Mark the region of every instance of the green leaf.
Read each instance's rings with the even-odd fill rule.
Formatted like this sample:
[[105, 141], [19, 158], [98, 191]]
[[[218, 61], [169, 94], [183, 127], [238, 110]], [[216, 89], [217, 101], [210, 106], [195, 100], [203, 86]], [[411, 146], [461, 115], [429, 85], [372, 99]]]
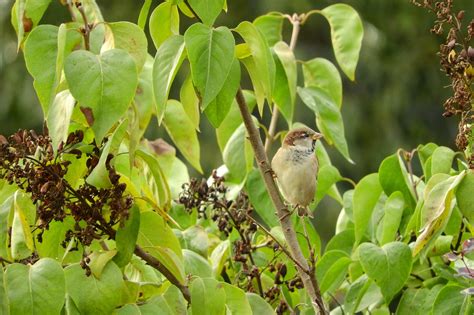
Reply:
[[282, 15], [278, 15], [266, 14], [268, 15], [263, 15], [256, 18], [253, 23], [262, 34], [267, 41], [269, 46], [272, 47], [278, 42], [282, 41], [282, 30], [284, 17]]
[[202, 169], [200, 163], [200, 146], [196, 131], [194, 128], [193, 124], [185, 112], [182, 104], [175, 100], [168, 100], [164, 117], [164, 124], [167, 132], [171, 138], [183, 155], [198, 172], [202, 173]]
[[346, 140], [344, 134], [344, 127], [341, 113], [335, 102], [327, 92], [318, 87], [298, 88], [298, 93], [303, 101], [316, 115], [316, 121], [326, 140], [331, 144], [333, 143], [338, 150], [349, 162], [353, 163], [350, 157]]
[[[158, 214], [151, 211], [141, 213], [139, 234], [137, 243], [147, 252], [153, 256], [169, 269], [178, 280], [183, 283], [185, 278], [182, 257], [181, 247], [178, 240], [172, 230]], [[161, 231], [158, 234], [157, 231]]]
[[355, 188], [353, 198], [353, 211], [355, 231], [355, 236], [356, 244], [359, 244], [365, 234], [375, 206], [382, 192], [382, 188], [379, 183], [379, 177], [377, 173], [373, 173], [362, 178]]
[[116, 234], [115, 240], [116, 242], [117, 253], [114, 258], [114, 262], [120, 267], [124, 267], [129, 262], [133, 255], [135, 249], [135, 245], [138, 237], [138, 233], [140, 225], [140, 211], [137, 205], [133, 205], [129, 212], [129, 216], [126, 221], [122, 223], [123, 225], [118, 228]]
[[203, 23], [209, 26], [212, 26], [222, 10], [224, 8], [225, 0], [189, 0], [189, 4], [194, 11], [199, 17]]
[[470, 223], [474, 225], [474, 194], [472, 193], [474, 185], [474, 172], [468, 172], [465, 177], [460, 183], [458, 187], [456, 192], [456, 196], [457, 204], [463, 216], [467, 218]]
[[294, 106], [296, 97], [297, 75], [297, 70], [295, 57], [292, 51], [285, 42], [277, 42], [273, 48], [275, 65], [276, 65], [275, 82], [273, 96], [275, 103], [287, 121], [289, 126], [292, 125]]
[[390, 196], [385, 203], [384, 210], [382, 233], [380, 240], [380, 244], [383, 245], [392, 241], [394, 241], [402, 218], [403, 212], [405, 206], [405, 202], [403, 196], [401, 192], [397, 191]]
[[244, 291], [237, 287], [227, 283], [221, 282], [226, 294], [226, 306], [232, 315], [241, 315], [252, 314], [252, 310], [250, 304]]
[[186, 248], [195, 252], [206, 258], [207, 258], [210, 242], [209, 238], [207, 233], [202, 226], [198, 225], [190, 227], [182, 232], [183, 238], [186, 244]]
[[105, 52], [99, 56], [95, 55], [88, 51], [83, 50], [75, 51], [68, 56], [66, 60], [64, 69], [71, 93], [79, 102], [82, 107], [92, 109], [92, 121], [89, 121], [96, 136], [96, 142], [100, 142], [109, 130], [126, 112], [133, 98], [138, 82], [138, 78], [135, 63], [132, 57], [125, 51], [118, 49], [113, 49]]
[[153, 90], [153, 81], [152, 76], [154, 59], [149, 55], [147, 55], [147, 58], [143, 68], [139, 75], [138, 82], [137, 90], [135, 95], [134, 102], [136, 106], [138, 115], [138, 122], [141, 133], [144, 133], [148, 126], [152, 115], [155, 109], [154, 97]]
[[143, 30], [144, 30], [146, 22], [148, 15], [152, 2], [152, 0], [145, 0], [143, 5], [140, 11], [139, 17], [137, 23], [138, 26]]
[[332, 237], [329, 241], [326, 246], [325, 251], [328, 252], [332, 250], [337, 250], [346, 252], [349, 255], [351, 255], [355, 240], [354, 230], [352, 229], [348, 229], [343, 231], [342, 231]]
[[[255, 59], [251, 56], [247, 56], [240, 61], [244, 64], [252, 83], [253, 90], [258, 108], [260, 113], [262, 113], [265, 102], [265, 88], [262, 81], [260, 72], [256, 65]], [[242, 44], [245, 45], [247, 44]]]
[[151, 190], [155, 192], [153, 196], [157, 205], [165, 209], [171, 208], [171, 193], [163, 171], [160, 166], [156, 157], [146, 152], [141, 150], [136, 150], [136, 156], [141, 158], [144, 161], [152, 175], [153, 179], [153, 185], [150, 187], [149, 182], [145, 181], [144, 185], [145, 184], [149, 190]]
[[322, 295], [326, 292], [332, 293], [336, 289], [340, 286], [345, 279], [346, 274], [350, 263], [352, 262], [347, 253], [340, 250], [334, 250], [330, 251], [327, 251], [318, 262], [316, 266], [316, 277], [320, 284], [320, 288]]
[[181, 87], [180, 92], [180, 100], [186, 113], [191, 121], [195, 129], [199, 131], [200, 116], [199, 101], [193, 86], [192, 79], [189, 74], [184, 81]]
[[248, 196], [251, 203], [254, 207], [257, 213], [267, 226], [271, 228], [280, 225], [277, 217], [275, 214], [274, 207], [272, 202], [265, 187], [263, 179], [258, 169], [254, 168], [248, 175], [245, 185]]
[[76, 102], [74, 98], [71, 94], [69, 90], [63, 90], [56, 95], [47, 115], [47, 122], [49, 134], [51, 138], [53, 149], [57, 150], [60, 143], [65, 142], [69, 133], [69, 126], [74, 106]]
[[184, 59], [185, 55], [185, 48], [183, 36], [177, 35], [173, 35], [166, 40], [157, 50], [153, 67], [153, 89], [155, 100], [156, 114], [160, 125], [164, 115], [171, 86], [176, 74]]
[[254, 293], [246, 293], [247, 298], [252, 310], [252, 314], [263, 314], [267, 315], [275, 314], [275, 312], [271, 306], [261, 297], [258, 295]]
[[335, 184], [342, 179], [338, 169], [332, 165], [327, 164], [319, 168], [318, 175], [317, 188], [315, 196], [315, 201], [317, 205], [322, 199]]
[[203, 278], [209, 277], [213, 276], [211, 267], [208, 261], [200, 255], [191, 250], [183, 249], [183, 253], [185, 272], [187, 275], [191, 275]]
[[213, 127], [218, 128], [227, 115], [234, 100], [238, 89], [240, 86], [240, 64], [238, 60], [234, 59], [232, 67], [225, 81], [224, 85], [221, 90], [217, 95], [215, 99], [208, 104], [204, 111], [207, 117], [213, 126]]
[[[228, 114], [221, 124], [216, 130], [217, 141], [221, 152], [224, 150], [225, 146], [230, 138], [234, 132], [241, 124], [243, 122], [240, 111], [237, 104], [235, 100], [232, 104]], [[244, 90], [243, 94], [250, 112], [251, 112], [256, 104], [256, 101], [254, 96], [251, 92]]]
[[45, 258], [38, 261], [33, 265], [25, 265], [16, 263], [9, 265], [6, 269], [4, 277], [6, 291], [9, 301], [10, 314], [59, 314], [64, 304], [65, 288], [65, 279], [63, 270], [60, 264], [52, 259]]
[[[429, 297], [430, 290], [426, 288], [408, 288], [403, 294], [399, 304], [398, 305], [396, 314], [409, 314], [418, 315], [429, 314], [430, 310], [425, 308], [426, 302]], [[430, 307], [431, 306], [434, 301], [431, 301]]]
[[101, 49], [101, 52], [115, 48], [124, 50], [129, 53], [132, 58], [134, 59], [138, 74], [142, 70], [148, 55], [147, 50], [148, 42], [145, 34], [139, 26], [133, 23], [123, 21], [105, 24], [109, 27], [106, 31], [106, 39]]
[[383, 188], [386, 195], [389, 196], [395, 192], [398, 191], [402, 192], [404, 199], [406, 203], [413, 207], [415, 206], [415, 193], [410, 181], [408, 173], [402, 159], [397, 152], [396, 154], [391, 155], [384, 159], [380, 165], [379, 170], [379, 178], [380, 184]]
[[[256, 75], [256, 79], [252, 79], [253, 84], [257, 80], [261, 82], [262, 87], [268, 102], [270, 104], [272, 100], [272, 94], [275, 82], [275, 71], [276, 73], [275, 64], [267, 42], [265, 38], [255, 25], [247, 21], [243, 21], [235, 29], [248, 45], [251, 52], [254, 63]], [[262, 113], [264, 105], [259, 103], [259, 111]]]
[[220, 275], [223, 268], [226, 262], [230, 255], [230, 244], [229, 240], [226, 240], [221, 242], [215, 247], [210, 256], [209, 259], [211, 263], [214, 277], [218, 277]]
[[[49, 224], [49, 228], [43, 232], [42, 239], [42, 243], [36, 243], [36, 249], [40, 257], [47, 257], [52, 258], [60, 262], [62, 262], [65, 257], [66, 249], [62, 245], [66, 234], [68, 230], [73, 230], [75, 222], [71, 215], [71, 217], [66, 217], [62, 222], [58, 221], [54, 221]], [[80, 255], [83, 255], [79, 251], [75, 251]]]
[[156, 48], [158, 49], [163, 43], [167, 39], [173, 35], [179, 35], [179, 27], [180, 21], [177, 6], [170, 1], [165, 1], [156, 7], [150, 16], [149, 27], [150, 34]]
[[94, 251], [88, 256], [90, 260], [90, 262], [88, 263], [91, 273], [95, 278], [100, 279], [100, 278], [105, 267], [113, 258], [116, 254], [117, 252], [114, 248], [113, 250], [99, 251]]
[[441, 146], [436, 148], [431, 156], [431, 176], [438, 173], [442, 173], [449, 174], [455, 153], [452, 149], [447, 147]]
[[34, 249], [34, 245], [33, 238], [30, 226], [34, 224], [34, 219], [27, 214], [31, 213], [35, 213], [35, 207], [30, 198], [18, 190], [13, 197], [13, 220], [11, 230], [11, 252], [13, 260], [18, 260], [23, 259], [31, 255]]
[[109, 172], [106, 165], [109, 154], [115, 154], [118, 150], [121, 143], [125, 137], [128, 124], [128, 120], [126, 119], [120, 123], [120, 124], [115, 130], [108, 141], [105, 145], [102, 151], [101, 155], [97, 164], [86, 179], [86, 182], [96, 187], [101, 188], [108, 188], [112, 186], [112, 184], [109, 178]]
[[369, 277], [374, 280], [381, 290], [385, 300], [388, 305], [397, 292], [405, 285], [411, 271], [412, 263], [412, 256], [410, 248], [406, 244], [399, 242], [392, 242], [380, 247], [370, 243], [364, 243], [360, 245], [358, 250], [360, 261], [365, 272]]
[[438, 183], [430, 190], [421, 210], [421, 221], [423, 230], [417, 239], [413, 248], [413, 257], [419, 253], [424, 249], [426, 251], [429, 247], [443, 231], [451, 215], [455, 202], [455, 196], [454, 194], [455, 190], [466, 174], [464, 170], [458, 175], [450, 177]]
[[421, 165], [423, 169], [423, 172], [427, 178], [428, 180], [431, 175], [430, 173], [431, 171], [431, 167], [428, 171], [425, 167], [428, 158], [430, 158], [434, 151], [434, 150], [439, 146], [433, 143], [429, 143], [425, 145], [419, 145], [417, 148], [418, 155], [420, 162]]
[[[364, 309], [369, 305], [373, 304], [379, 301], [381, 297], [380, 291], [372, 297], [369, 291], [371, 286], [378, 289], [376, 285], [374, 285], [372, 280], [368, 279], [367, 275], [364, 274], [351, 284], [347, 292], [344, 303], [344, 309], [347, 313], [352, 314], [359, 312]], [[364, 303], [363, 298], [369, 301], [368, 303]]]
[[188, 53], [193, 81], [200, 95], [202, 109], [204, 110], [218, 95], [225, 83], [234, 62], [234, 49], [235, 43], [234, 38], [230, 30], [226, 27], [219, 27], [214, 29], [200, 23], [196, 23], [189, 27], [184, 36], [186, 47]]
[[3, 267], [1, 268], [0, 269], [0, 310], [1, 314], [10, 314], [9, 309], [9, 304], [7, 298], [7, 294], [5, 290], [5, 279]]
[[82, 39], [79, 33], [71, 29], [66, 30], [66, 26], [62, 23], [60, 35], [58, 27], [51, 25], [40, 25], [32, 31], [25, 42], [24, 52], [26, 65], [28, 70], [34, 79], [33, 84], [44, 113], [47, 116], [56, 94], [56, 89], [60, 81], [63, 64], [64, 59]]
[[332, 98], [338, 106], [340, 108], [342, 104], [342, 81], [339, 72], [332, 62], [326, 59], [322, 58], [314, 58], [314, 59], [307, 61], [303, 63], [303, 69], [304, 81], [305, 87], [315, 86], [320, 88], [326, 91]]
[[10, 196], [1, 204], [0, 209], [0, 257], [3, 257], [7, 259], [11, 259], [11, 251], [9, 231], [11, 222], [10, 218], [14, 212], [13, 207], [13, 196]]
[[227, 180], [237, 183], [241, 183], [252, 169], [253, 163], [253, 151], [245, 149], [249, 146], [247, 137], [246, 136], [246, 130], [244, 124], [242, 123], [239, 128], [236, 129], [227, 143], [223, 151], [223, 160], [228, 169], [230, 173], [230, 178]]
[[[51, 1], [52, 0], [38, 0], [34, 1], [22, 0], [17, 0], [12, 9], [12, 23], [17, 33], [18, 37], [18, 48], [20, 48], [22, 42], [25, 36], [25, 33], [28, 33], [37, 26], [43, 16]], [[27, 28], [24, 27], [28, 24]]]
[[363, 35], [363, 27], [362, 22], [358, 14], [351, 6], [344, 4], [335, 4], [322, 9], [321, 13], [329, 22], [331, 29], [331, 38], [334, 51], [337, 61], [343, 71], [351, 80], [355, 80], [355, 71], [357, 64], [361, 47]]
[[[440, 290], [432, 306], [432, 315], [457, 315], [462, 313], [460, 313], [465, 297], [461, 292], [464, 288], [458, 285], [447, 285]], [[468, 295], [467, 298], [471, 298]]]
[[78, 310], [82, 314], [111, 314], [114, 309], [121, 304], [122, 296], [122, 290], [124, 283], [120, 269], [111, 261], [105, 267], [99, 279], [92, 275], [87, 277], [83, 268], [78, 264], [74, 264], [69, 266], [64, 270], [66, 281], [67, 292], [70, 296]]
[[210, 278], [197, 278], [192, 281], [190, 285], [191, 299], [193, 302], [191, 305], [191, 309], [193, 314], [201, 314], [218, 315], [225, 314], [225, 308], [226, 294], [223, 285], [214, 279]]

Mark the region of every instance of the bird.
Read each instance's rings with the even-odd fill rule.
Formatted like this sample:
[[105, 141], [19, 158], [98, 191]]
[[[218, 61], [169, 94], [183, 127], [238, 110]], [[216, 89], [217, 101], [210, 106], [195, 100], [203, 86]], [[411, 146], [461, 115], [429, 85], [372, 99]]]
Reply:
[[[288, 213], [289, 216], [293, 211], [297, 209], [300, 216], [306, 216], [313, 217], [308, 210], [308, 206], [314, 198], [317, 184], [318, 161], [315, 152], [315, 145], [317, 140], [324, 136], [308, 127], [300, 127], [289, 131], [284, 139], [283, 143], [274, 156], [272, 160], [271, 165], [281, 192], [286, 201], [293, 206], [293, 210]], [[280, 220], [287, 216], [285, 214]]]

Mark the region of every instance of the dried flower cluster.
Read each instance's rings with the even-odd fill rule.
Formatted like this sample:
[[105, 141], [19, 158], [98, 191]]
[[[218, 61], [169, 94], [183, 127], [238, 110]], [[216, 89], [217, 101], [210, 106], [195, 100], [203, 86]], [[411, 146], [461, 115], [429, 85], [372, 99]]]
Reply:
[[446, 36], [444, 43], [440, 45], [440, 49], [439, 53], [441, 68], [451, 80], [451, 87], [454, 94], [446, 100], [444, 104], [444, 117], [450, 117], [455, 115], [460, 117], [456, 142], [457, 147], [461, 150], [467, 150], [470, 167], [474, 169], [474, 157], [472, 150], [474, 139], [472, 135], [472, 125], [474, 121], [473, 103], [474, 103], [473, 87], [474, 81], [474, 50], [473, 46], [474, 34], [474, 19], [465, 24], [465, 11], [455, 11], [453, 7], [453, 0], [436, 1], [432, 0], [426, 0], [422, 1], [412, 0], [415, 5], [428, 9], [436, 14], [436, 21], [431, 31], [437, 35]]
[[[296, 289], [303, 289], [303, 283], [297, 274], [294, 278], [285, 279], [287, 272], [287, 266], [277, 259], [282, 253], [281, 249], [277, 243], [270, 239], [263, 247], [271, 248], [274, 253], [273, 259], [265, 266], [257, 266], [254, 256], [256, 251], [262, 246], [255, 246], [252, 242], [259, 227], [255, 220], [251, 216], [253, 208], [245, 192], [241, 191], [234, 200], [228, 200], [226, 196], [227, 188], [224, 184], [224, 178], [216, 176], [213, 172], [212, 184], [208, 185], [205, 180], [191, 179], [189, 183], [183, 185], [183, 189], [178, 202], [184, 205], [187, 211], [197, 211], [199, 217], [205, 219], [209, 217], [215, 222], [219, 230], [227, 238], [231, 232], [236, 231], [239, 236], [233, 243], [233, 253], [232, 260], [240, 265], [240, 270], [234, 284], [249, 292], [256, 292], [273, 304], [278, 301], [277, 314], [282, 314], [288, 310], [288, 305], [282, 297], [281, 288], [283, 284], [292, 292]], [[274, 280], [274, 285], [264, 290], [261, 281], [261, 274], [266, 270], [273, 274]], [[224, 274], [223, 278], [230, 282], [228, 275]]]
[[[100, 239], [104, 234], [112, 238], [116, 235], [113, 226], [121, 222], [128, 217], [128, 210], [132, 204], [132, 198], [124, 196], [125, 184], [119, 183], [119, 176], [110, 164], [111, 154], [107, 160], [106, 166], [111, 184], [111, 188], [97, 188], [84, 181], [78, 188], [73, 188], [74, 184], [68, 182], [65, 177], [72, 162], [64, 157], [81, 158], [84, 154], [86, 158], [87, 171], [83, 178], [86, 178], [98, 163], [100, 155], [100, 149], [93, 143], [84, 147], [89, 148], [83, 152], [79, 148], [84, 136], [81, 130], [69, 135], [65, 144], [61, 146], [56, 154], [53, 150], [50, 137], [46, 135], [38, 135], [33, 131], [21, 130], [7, 138], [0, 136], [0, 178], [4, 179], [10, 184], [18, 187], [31, 195], [31, 199], [36, 206], [37, 212], [37, 227], [42, 230], [48, 229], [51, 221], [63, 221], [65, 217], [71, 215], [76, 223], [73, 230], [68, 231], [65, 236], [64, 247], [72, 238], [84, 245], [88, 245], [95, 239]], [[40, 232], [37, 239], [41, 242], [42, 234]]]

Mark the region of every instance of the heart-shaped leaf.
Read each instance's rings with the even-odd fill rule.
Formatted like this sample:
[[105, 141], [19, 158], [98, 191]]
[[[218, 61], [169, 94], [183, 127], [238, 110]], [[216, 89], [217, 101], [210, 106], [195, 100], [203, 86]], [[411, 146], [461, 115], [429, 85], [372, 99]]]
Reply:
[[201, 97], [201, 105], [203, 110], [215, 99], [222, 88], [231, 70], [234, 58], [234, 49], [235, 43], [234, 38], [230, 30], [226, 27], [219, 27], [215, 29], [200, 23], [196, 23], [187, 30], [184, 36], [190, 63], [193, 81]]
[[380, 288], [387, 304], [392, 300], [396, 293], [402, 289], [411, 272], [412, 262], [412, 255], [409, 246], [400, 242], [392, 242], [380, 247], [370, 243], [364, 243], [360, 245], [358, 250], [360, 261], [365, 272], [371, 279], [373, 279]]
[[283, 42], [277, 42], [273, 48], [275, 64], [276, 66], [275, 82], [273, 96], [275, 103], [287, 121], [289, 126], [292, 124], [294, 107], [296, 97], [297, 75], [297, 70], [295, 57], [289, 46]]
[[44, 258], [31, 265], [25, 265], [16, 263], [9, 265], [6, 269], [4, 277], [5, 279], [5, 287], [9, 302], [10, 314], [59, 314], [64, 304], [65, 288], [65, 279], [63, 270], [60, 264], [55, 260], [48, 258]]
[[225, 0], [189, 0], [189, 4], [196, 14], [200, 17], [204, 24], [211, 26], [222, 10], [225, 4]]
[[111, 260], [104, 268], [99, 279], [92, 275], [88, 277], [82, 268], [78, 263], [68, 266], [65, 271], [67, 293], [72, 299], [75, 305], [81, 314], [111, 314], [115, 308], [121, 304], [122, 296], [122, 290], [124, 283], [120, 269]]
[[133, 59], [126, 51], [118, 49], [113, 49], [106, 51], [99, 56], [84, 50], [75, 51], [68, 56], [65, 62], [64, 70], [71, 93], [75, 99], [79, 101], [81, 107], [92, 109], [93, 120], [92, 125], [96, 138], [99, 143], [112, 126], [125, 114], [134, 96], [138, 82], [137, 72], [135, 63]]

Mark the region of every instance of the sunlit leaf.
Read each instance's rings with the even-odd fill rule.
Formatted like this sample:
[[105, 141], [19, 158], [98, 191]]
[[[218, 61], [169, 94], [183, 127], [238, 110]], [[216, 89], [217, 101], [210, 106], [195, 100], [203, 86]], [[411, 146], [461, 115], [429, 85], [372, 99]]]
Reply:
[[128, 263], [132, 257], [135, 249], [135, 245], [137, 240], [139, 227], [140, 227], [140, 212], [139, 208], [134, 204], [129, 211], [129, 216], [125, 222], [117, 230], [115, 239], [116, 243], [117, 253], [114, 258], [114, 262], [120, 267], [124, 267]]
[[[275, 82], [275, 64], [267, 41], [263, 35], [254, 24], [244, 21], [239, 24], [235, 29], [248, 45], [249, 48], [252, 54], [251, 58], [253, 59], [256, 72], [256, 76], [255, 81], [252, 77], [252, 81], [254, 84], [256, 80], [260, 80], [264, 92], [268, 102], [271, 103], [272, 99], [272, 94]], [[260, 114], [263, 110], [263, 104], [259, 103], [257, 98]]]
[[179, 25], [180, 21], [177, 6], [170, 1], [165, 1], [160, 4], [155, 8], [150, 17], [149, 26], [150, 34], [156, 48], [158, 49], [163, 43], [166, 39], [173, 35], [179, 35]]
[[392, 241], [394, 241], [399, 227], [405, 205], [405, 201], [401, 192], [397, 191], [390, 195], [386, 202], [384, 206], [384, 213], [382, 230], [382, 234], [380, 238], [380, 244], [383, 245]]
[[225, 308], [226, 294], [222, 284], [220, 284], [217, 280], [210, 278], [195, 278], [190, 285], [191, 298], [193, 302], [191, 306], [193, 314], [209, 314], [216, 315], [225, 313]]
[[167, 131], [171, 138], [183, 155], [191, 164], [196, 170], [202, 173], [202, 169], [200, 163], [200, 147], [196, 131], [192, 122], [185, 112], [182, 104], [175, 100], [169, 100], [167, 104], [164, 119], [164, 124]]
[[276, 67], [275, 82], [273, 96], [275, 103], [287, 121], [289, 126], [291, 126], [293, 118], [293, 114], [296, 96], [297, 74], [297, 70], [295, 57], [293, 53], [286, 43], [282, 42], [277, 42], [273, 48], [275, 56], [275, 63]]
[[177, 72], [183, 61], [186, 53], [185, 52], [184, 40], [183, 36], [173, 35], [166, 40], [158, 49], [155, 57], [155, 61], [153, 67], [153, 90], [155, 99], [156, 113], [158, 119], [158, 123], [161, 123], [166, 109], [166, 106], [170, 89]]
[[346, 4], [342, 4], [338, 3], [327, 7], [321, 11], [321, 14], [327, 18], [331, 28], [331, 36], [332, 44], [337, 61], [342, 70], [351, 80], [355, 80], [355, 71], [359, 57], [363, 35], [363, 27], [362, 22], [357, 12], [350, 6]]
[[278, 42], [282, 40], [282, 30], [284, 18], [282, 15], [273, 15], [267, 14], [269, 15], [263, 15], [256, 18], [253, 23], [263, 35], [267, 41], [270, 47], [272, 47]]

